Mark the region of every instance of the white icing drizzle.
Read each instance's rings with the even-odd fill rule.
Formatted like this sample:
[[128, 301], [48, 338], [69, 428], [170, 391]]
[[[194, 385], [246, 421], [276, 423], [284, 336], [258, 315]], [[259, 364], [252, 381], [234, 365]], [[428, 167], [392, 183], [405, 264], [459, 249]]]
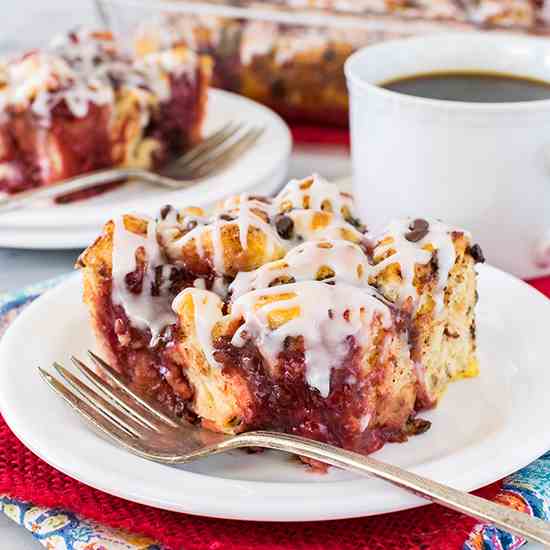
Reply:
[[235, 213], [237, 217], [233, 220], [223, 219], [223, 214], [218, 214], [213, 217], [208, 225], [198, 226], [178, 239], [168, 245], [170, 250], [179, 254], [189, 242], [193, 241], [198, 254], [201, 258], [205, 255], [204, 240], [206, 233], [210, 235], [212, 247], [212, 267], [218, 275], [224, 275], [226, 271], [222, 235], [222, 228], [236, 223], [239, 230], [239, 238], [243, 251], [248, 249], [248, 236], [251, 227], [257, 228], [266, 235], [267, 254], [272, 254], [277, 246], [283, 247], [284, 243], [277, 234], [274, 228], [251, 210], [246, 200]]
[[[482, 0], [478, 2], [472, 1], [466, 3], [468, 14], [470, 19], [473, 23], [482, 24], [490, 22], [496, 23], [503, 26], [520, 25], [528, 26], [534, 24], [535, 11], [530, 3], [516, 0]], [[545, 1], [543, 4], [543, 11], [546, 4]]]
[[[207, 290], [204, 279], [196, 279], [191, 287], [181, 292], [172, 303], [173, 311], [178, 311], [186, 297], [192, 296], [195, 311], [194, 320], [198, 343], [210, 365], [219, 368], [212, 339], [214, 325], [224, 319], [222, 297], [228, 296], [222, 229], [230, 225], [238, 227], [241, 249], [247, 250], [251, 228], [256, 228], [265, 234], [268, 247], [279, 246], [290, 250], [282, 260], [270, 262], [249, 273], [240, 272], [228, 289], [232, 292], [229, 319], [243, 323], [232, 337], [232, 345], [241, 346], [250, 338], [269, 365], [276, 365], [288, 337], [303, 337], [306, 382], [326, 397], [330, 394], [331, 369], [339, 368], [349, 352], [348, 337], [353, 336], [361, 347], [368, 345], [375, 316], [388, 329], [392, 322], [390, 307], [367, 282], [380, 274], [391, 264], [399, 263], [402, 279], [398, 291], [398, 305], [410, 297], [418, 304], [418, 293], [414, 286], [415, 266], [428, 264], [435, 253], [438, 265], [436, 286], [432, 294], [439, 313], [444, 306], [444, 294], [450, 272], [456, 260], [453, 232], [469, 234], [434, 220], [427, 220], [429, 225], [423, 238], [414, 243], [406, 239], [412, 219], [393, 221], [377, 240], [373, 255], [376, 265], [370, 264], [362, 248], [346, 239], [361, 241], [366, 237], [342, 218], [342, 208], [352, 209], [351, 199], [317, 176], [309, 179], [290, 182], [272, 202], [266, 203], [243, 194], [224, 202], [221, 212], [210, 218], [184, 215], [170, 209], [158, 224], [147, 218], [147, 236], [136, 235], [126, 230], [121, 218], [115, 221], [113, 253], [113, 302], [122, 305], [133, 326], [150, 329], [155, 341], [165, 325], [175, 322], [174, 313], [167, 307], [166, 288], [161, 288], [161, 297], [151, 296], [150, 289], [155, 280], [155, 267], [164, 265], [159, 242], [176, 262], [183, 257], [185, 245], [192, 242], [199, 256], [204, 257], [207, 252], [205, 245], [209, 241], [212, 266], [216, 274], [211, 291]], [[135, 295], [128, 291], [124, 278], [136, 269], [135, 251], [141, 247], [147, 259], [142, 294]], [[292, 210], [284, 213], [294, 221], [294, 239], [281, 240], [272, 224], [285, 201], [290, 202]], [[381, 343], [380, 360], [387, 361], [390, 341], [386, 339]], [[329, 200], [334, 213], [319, 212], [324, 200]], [[367, 426], [371, 418], [366, 413], [361, 425]], [[309, 196], [307, 203], [311, 210], [303, 209], [305, 196]], [[423, 371], [416, 365], [417, 375], [421, 381]], [[293, 248], [299, 238], [307, 241]], [[271, 287], [275, 280], [283, 284]], [[425, 250], [428, 245], [436, 252]], [[188, 232], [191, 223], [197, 225]]]
[[206, 289], [206, 285], [204, 279], [196, 278], [193, 283], [193, 287], [199, 289], [204, 290]]
[[360, 424], [360, 431], [363, 432], [366, 430], [372, 418], [372, 414], [371, 412], [367, 412], [367, 413], [362, 416], [361, 415]]
[[248, 200], [248, 194], [242, 193], [240, 201], [240, 205], [238, 218], [240, 243], [243, 250], [246, 250], [248, 247], [248, 232], [250, 224], [250, 204]]
[[93, 102], [98, 105], [104, 105], [113, 101], [113, 89], [109, 86], [105, 86], [98, 81], [77, 73], [73, 70], [66, 60], [55, 55], [37, 52], [30, 54], [19, 60], [6, 64], [6, 87], [4, 103], [4, 107], [13, 106], [24, 109], [30, 102], [33, 114], [47, 119], [51, 109], [63, 99], [75, 116], [82, 117], [87, 115], [89, 102]]
[[[361, 233], [339, 215], [327, 212], [321, 213], [315, 210], [293, 210], [285, 214], [293, 220], [294, 226], [295, 239], [307, 241], [332, 240], [349, 240], [350, 236], [354, 241], [359, 242], [365, 238], [365, 235]], [[315, 223], [316, 218], [319, 214], [330, 217], [328, 224], [321, 226]], [[296, 241], [290, 244], [296, 244]]]
[[207, 15], [175, 14], [161, 14], [151, 20], [144, 21], [137, 26], [135, 33], [135, 47], [137, 55], [144, 54], [143, 50], [148, 51], [156, 51], [169, 48], [183, 43], [195, 51], [200, 51], [205, 48], [216, 48], [221, 40], [225, 21], [219, 17]]
[[[160, 223], [159, 231], [161, 240], [171, 258], [180, 258], [187, 244], [193, 242], [197, 255], [201, 258], [206, 257], [205, 242], [206, 235], [210, 236], [212, 266], [218, 275], [226, 274], [222, 233], [224, 227], [235, 223], [238, 227], [241, 250], [247, 250], [251, 227], [257, 229], [266, 236], [266, 254], [271, 255], [276, 251], [276, 247], [289, 250], [300, 240], [352, 239], [358, 242], [365, 237], [342, 217], [342, 210], [345, 206], [351, 213], [353, 204], [352, 198], [341, 193], [336, 185], [315, 175], [303, 180], [294, 180], [287, 184], [275, 199], [265, 201], [254, 198], [245, 193], [228, 198], [218, 207], [214, 216], [209, 219], [201, 218], [192, 218], [197, 222], [198, 226], [177, 238], [189, 217], [185, 218], [181, 224], [169, 218]], [[290, 203], [296, 209], [286, 213], [294, 222], [294, 238], [286, 240], [281, 238], [277, 232], [274, 222], [284, 203], [286, 209]], [[315, 226], [315, 215], [329, 216], [329, 223], [322, 227]], [[334, 212], [317, 212], [328, 199]], [[303, 209], [306, 194], [309, 198], [309, 206], [312, 210]], [[301, 184], [312, 182], [308, 189], [300, 189]]]
[[[150, 329], [151, 333], [151, 345], [155, 344], [164, 327], [175, 322], [176, 317], [170, 308], [170, 304], [166, 297], [166, 292], [168, 284], [169, 266], [164, 266], [161, 289], [158, 296], [153, 296], [150, 289], [155, 281], [155, 268], [165, 264], [157, 240], [155, 220], [141, 217], [147, 221], [147, 235], [139, 235], [127, 230], [122, 217], [114, 219], [114, 226], [112, 260], [112, 301], [123, 308], [132, 326], [141, 330]], [[135, 294], [129, 291], [125, 281], [126, 274], [134, 272], [137, 266], [136, 253], [140, 247], [144, 250], [146, 261], [141, 294]]]
[[[284, 350], [284, 342], [287, 337], [304, 337], [306, 378], [309, 385], [319, 390], [323, 397], [327, 397], [330, 390], [330, 376], [333, 368], [339, 368], [343, 360], [349, 352], [348, 337], [352, 336], [356, 338], [359, 345], [367, 345], [371, 332], [371, 326], [375, 315], [380, 318], [383, 326], [387, 328], [392, 323], [389, 307], [373, 296], [375, 291], [367, 288], [359, 289], [342, 283], [334, 286], [314, 281], [307, 281], [249, 292], [237, 299], [232, 306], [231, 317], [242, 318], [244, 322], [231, 339], [234, 346], [242, 346], [248, 338], [252, 338], [259, 350], [270, 364], [276, 364], [279, 353]], [[273, 329], [270, 326], [269, 314], [278, 310], [291, 310], [293, 318]], [[276, 297], [278, 295], [289, 296], [261, 305], [260, 301], [270, 296]]]
[[416, 2], [400, 3], [395, 3], [390, 0], [284, 0], [287, 5], [300, 8], [309, 7], [313, 7], [335, 11], [358, 13], [366, 12], [387, 14], [394, 12], [405, 15], [428, 18], [452, 18], [460, 20], [464, 19], [461, 9], [454, 3], [448, 0], [420, 0]]
[[283, 65], [292, 61], [294, 57], [302, 53], [314, 50], [323, 50], [330, 41], [330, 36], [314, 28], [305, 30], [301, 29], [294, 32], [288, 33], [281, 36], [278, 41], [275, 56], [275, 63], [279, 65]]
[[214, 356], [214, 348], [212, 338], [212, 330], [215, 324], [223, 318], [222, 311], [223, 304], [218, 295], [213, 292], [196, 288], [187, 288], [178, 294], [172, 304], [172, 308], [177, 313], [181, 307], [183, 301], [190, 295], [193, 301], [195, 329], [197, 340], [204, 355], [207, 361], [211, 367], [221, 368], [221, 366], [216, 360]]
[[262, 201], [257, 198], [251, 198], [246, 192], [238, 195], [234, 195], [222, 201], [218, 206], [216, 210], [217, 214], [228, 213], [230, 214], [239, 209], [242, 199], [245, 199], [250, 209], [255, 209], [263, 212], [269, 216], [277, 212], [273, 204], [273, 199], [266, 197], [262, 197]]
[[117, 90], [124, 87], [130, 90], [139, 103], [143, 112], [142, 125], [146, 125], [149, 120], [148, 108], [152, 100], [151, 91], [155, 93], [157, 99], [163, 101], [170, 97], [169, 74], [178, 76], [185, 72], [192, 77], [197, 63], [195, 54], [183, 48], [159, 52], [135, 63], [121, 56], [117, 51], [110, 35], [82, 30], [54, 38], [49, 48], [10, 60], [3, 65], [0, 79], [4, 86], [0, 100], [0, 109], [4, 110], [8, 108], [23, 109], [30, 107], [35, 115], [43, 119], [43, 124], [49, 125], [52, 108], [64, 100], [73, 116], [80, 118], [87, 116], [91, 103], [100, 106], [114, 104]]
[[312, 176], [301, 180], [291, 180], [279, 193], [275, 199], [274, 203], [279, 210], [282, 210], [285, 204], [289, 204], [294, 208], [300, 209], [323, 210], [326, 203], [330, 204], [331, 212], [341, 215], [347, 210], [349, 214], [353, 214], [353, 198], [341, 192], [338, 186], [329, 182], [317, 174], [313, 174]]
[[[176, 259], [181, 256], [181, 247], [176, 244], [180, 242], [182, 232], [186, 235], [193, 232], [196, 237], [200, 232], [196, 231], [210, 222], [209, 218], [201, 216], [178, 212], [175, 208], [171, 208], [165, 218], [159, 221], [157, 227], [157, 232], [161, 243], [166, 249], [170, 257]], [[199, 257], [203, 257], [204, 253], [202, 243], [202, 239], [197, 238], [194, 243]], [[192, 225], [193, 229], [189, 230]]]
[[469, 238], [469, 234], [462, 230], [452, 228], [437, 220], [428, 220], [429, 226], [427, 234], [417, 242], [412, 242], [406, 239], [405, 235], [410, 231], [409, 227], [413, 218], [407, 218], [391, 222], [377, 242], [381, 243], [386, 239], [391, 240], [386, 244], [378, 244], [375, 248], [373, 254], [375, 260], [382, 257], [389, 251], [394, 250], [393, 254], [371, 267], [369, 276], [376, 276], [385, 270], [389, 265], [399, 263], [402, 280], [402, 285], [399, 292], [399, 304], [403, 303], [407, 298], [413, 298], [415, 304], [419, 295], [414, 285], [415, 268], [416, 264], [426, 265], [432, 260], [432, 252], [423, 248], [431, 244], [436, 251], [437, 263], [438, 267], [437, 272], [438, 282], [434, 292], [437, 312], [441, 312], [444, 306], [444, 292], [446, 288], [449, 274], [456, 261], [456, 254], [452, 236], [453, 231], [463, 233]]
[[169, 99], [171, 94], [171, 76], [179, 77], [185, 74], [189, 80], [194, 80], [195, 72], [197, 65], [197, 56], [192, 51], [185, 48], [178, 48], [149, 54], [140, 59], [135, 62], [135, 68], [146, 76], [147, 85], [161, 101], [165, 101]]
[[250, 291], [269, 287], [272, 282], [279, 278], [293, 278], [295, 282], [315, 280], [321, 268], [329, 268], [334, 272], [334, 276], [323, 279], [325, 283], [329, 282], [342, 283], [359, 287], [368, 285], [369, 264], [366, 257], [360, 247], [350, 241], [335, 241], [307, 242], [292, 249], [283, 259], [265, 264], [255, 271], [238, 273], [235, 279], [229, 288], [231, 292], [231, 300], [234, 301], [245, 293]]
[[243, 65], [249, 65], [255, 57], [268, 55], [272, 50], [275, 44], [278, 32], [278, 27], [275, 23], [267, 21], [253, 21], [244, 25], [244, 30], [242, 36], [240, 46], [240, 60]]

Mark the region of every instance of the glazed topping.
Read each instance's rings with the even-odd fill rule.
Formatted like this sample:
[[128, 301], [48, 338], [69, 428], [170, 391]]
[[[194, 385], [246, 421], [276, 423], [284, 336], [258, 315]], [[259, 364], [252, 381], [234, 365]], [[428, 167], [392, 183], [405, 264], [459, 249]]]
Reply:
[[97, 79], [93, 80], [82, 75], [78, 75], [65, 60], [52, 54], [35, 52], [27, 55], [18, 61], [6, 64], [0, 103], [2, 109], [9, 107], [17, 109], [25, 109], [29, 104], [36, 116], [47, 118], [52, 108], [63, 100], [72, 113], [79, 118], [87, 115], [89, 102], [99, 105], [104, 105], [113, 101], [113, 89]]
[[41, 52], [36, 51], [7, 62], [0, 73], [0, 110], [8, 109], [21, 110], [30, 107], [34, 115], [44, 119], [44, 123], [48, 124], [52, 110], [63, 101], [74, 116], [81, 118], [87, 116], [91, 103], [100, 106], [114, 103], [116, 91], [123, 87], [130, 89], [141, 105], [150, 103], [152, 90], [161, 101], [169, 97], [169, 74], [192, 70], [196, 65], [195, 55], [183, 49], [171, 50], [155, 54], [134, 64], [116, 52], [110, 33], [97, 33], [82, 31], [55, 38], [48, 49]]
[[124, 310], [132, 326], [142, 330], [150, 329], [151, 335], [151, 346], [155, 345], [163, 329], [177, 320], [170, 307], [170, 302], [167, 298], [167, 292], [170, 285], [170, 275], [171, 267], [165, 264], [156, 236], [156, 224], [154, 220], [147, 220], [147, 235], [138, 235], [126, 229], [123, 218], [114, 219], [114, 227], [112, 261], [112, 300], [115, 305], [120, 305]]
[[368, 345], [374, 319], [378, 318], [383, 326], [387, 328], [391, 325], [391, 314], [388, 307], [374, 296], [375, 290], [352, 287], [343, 283], [333, 286], [314, 281], [308, 281], [249, 292], [238, 298], [232, 306], [231, 318], [243, 319], [243, 324], [232, 337], [232, 344], [240, 348], [250, 338], [270, 364], [275, 365], [279, 355], [285, 348], [287, 338], [303, 338], [306, 379], [309, 385], [317, 389], [324, 398], [329, 395], [331, 370], [338, 367], [350, 351], [350, 336], [360, 345]]
[[416, 304], [418, 295], [417, 290], [414, 285], [415, 269], [416, 264], [427, 265], [435, 256], [437, 263], [437, 285], [434, 292], [434, 297], [438, 311], [442, 310], [444, 303], [444, 293], [447, 283], [449, 274], [456, 261], [456, 254], [452, 236], [455, 231], [466, 234], [463, 230], [453, 229], [439, 221], [419, 219], [413, 220], [408, 218], [392, 222], [377, 241], [378, 243], [374, 249], [373, 255], [376, 265], [371, 268], [370, 276], [375, 277], [382, 272], [390, 265], [398, 263], [400, 269], [402, 284], [399, 294], [400, 303], [411, 297]]
[[[283, 351], [288, 338], [303, 338], [306, 379], [309, 385], [319, 390], [323, 397], [327, 397], [330, 390], [330, 377], [332, 368], [339, 368], [350, 351], [350, 336], [360, 345], [368, 345], [374, 319], [378, 319], [382, 327], [387, 328], [392, 324], [390, 309], [377, 296], [376, 292], [370, 288], [359, 289], [343, 283], [333, 287], [313, 280], [273, 288], [248, 292], [234, 302], [229, 318], [243, 322], [232, 338], [232, 344], [240, 348], [250, 338], [271, 366], [277, 363], [279, 353]], [[210, 366], [217, 368], [222, 367], [215, 358], [213, 336], [213, 327], [223, 319], [221, 300], [215, 293], [197, 288], [189, 288], [182, 291], [173, 302], [174, 311], [179, 311], [185, 299], [191, 296], [193, 301], [196, 337]]]
[[247, 202], [251, 209], [260, 211], [269, 216], [273, 215], [275, 211], [272, 198], [267, 197], [251, 195], [247, 193], [240, 194], [231, 196], [221, 202], [216, 209], [216, 213], [231, 213], [237, 210], [243, 202]]
[[210, 291], [197, 288], [188, 288], [180, 292], [173, 302], [172, 307], [175, 312], [178, 312], [186, 298], [190, 296], [193, 301], [195, 327], [196, 337], [208, 363], [213, 367], [221, 367], [214, 357], [214, 348], [212, 338], [212, 330], [215, 324], [222, 319], [222, 308], [223, 304], [218, 295]]
[[134, 48], [137, 55], [142, 56], [152, 52], [171, 48], [175, 45], [184, 44], [195, 51], [200, 51], [205, 47], [217, 47], [222, 39], [225, 21], [219, 17], [207, 15], [173, 14], [158, 13], [159, 15], [148, 18], [138, 24], [135, 30]]
[[147, 88], [152, 90], [161, 102], [169, 99], [171, 94], [171, 81], [173, 77], [178, 78], [185, 74], [191, 81], [194, 77], [197, 65], [197, 57], [195, 53], [188, 49], [183, 47], [180, 47], [149, 54], [134, 63], [134, 70], [143, 75]]
[[244, 26], [242, 36], [240, 42], [240, 60], [243, 65], [248, 65], [257, 57], [268, 55], [273, 49], [278, 32], [278, 27], [275, 23], [267, 21], [252, 21]]
[[485, 258], [482, 250], [479, 244], [474, 244], [474, 245], [468, 248], [468, 252], [472, 257], [474, 259], [475, 263], [483, 263], [485, 262]]
[[330, 183], [316, 174], [302, 180], [291, 180], [276, 197], [274, 203], [277, 209], [281, 212], [286, 212], [293, 209], [303, 209], [320, 210], [335, 213], [340, 215], [349, 221], [354, 216], [353, 209], [353, 198], [349, 195], [340, 191], [337, 185]]
[[305, 52], [316, 51], [321, 51], [325, 49], [330, 41], [330, 35], [317, 28], [312, 28], [308, 29], [298, 28], [293, 31], [287, 32], [278, 38], [275, 56], [275, 64], [282, 65], [292, 61], [297, 56]]
[[251, 210], [246, 202], [243, 202], [236, 213], [236, 218], [226, 214], [216, 214], [207, 225], [200, 225], [167, 245], [167, 249], [174, 256], [181, 255], [183, 249], [188, 243], [193, 242], [197, 253], [200, 258], [206, 258], [205, 244], [207, 235], [209, 235], [212, 249], [209, 258], [215, 272], [219, 275], [227, 274], [224, 257], [224, 245], [222, 237], [223, 228], [236, 224], [238, 228], [241, 247], [244, 251], [248, 249], [249, 232], [251, 228], [255, 228], [264, 233], [266, 237], [267, 254], [272, 254], [277, 246], [283, 246], [272, 226]]
[[269, 62], [277, 66], [283, 66], [304, 55], [308, 56], [308, 61], [316, 61], [327, 55], [327, 52], [334, 52], [334, 45], [347, 48], [346, 53], [364, 46], [370, 32], [364, 29], [351, 27], [343, 28], [325, 26], [321, 27], [309, 28], [293, 25], [282, 25], [268, 21], [255, 20], [244, 24], [240, 44], [240, 60], [243, 65], [247, 66], [254, 62], [256, 58], [269, 57]]
[[354, 227], [337, 214], [314, 210], [293, 210], [285, 214], [293, 221], [293, 232], [291, 236], [295, 243], [305, 241], [334, 240], [346, 240], [359, 243], [365, 239], [365, 235], [360, 232]]
[[229, 288], [231, 292], [231, 298], [233, 302], [248, 291], [302, 281], [323, 281], [327, 283], [344, 283], [359, 287], [367, 285], [369, 268], [366, 256], [359, 246], [347, 241], [322, 241], [320, 242], [307, 242], [292, 249], [283, 259], [268, 263], [253, 271], [239, 273]]
[[343, 218], [343, 214], [351, 215], [353, 203], [351, 197], [341, 193], [336, 186], [316, 176], [300, 181], [291, 181], [273, 201], [257, 197], [252, 197], [245, 193], [230, 198], [222, 203], [213, 217], [205, 223], [200, 223], [194, 230], [184, 232], [172, 228], [170, 235], [163, 228], [161, 239], [171, 257], [177, 258], [188, 243], [192, 242], [200, 258], [206, 258], [206, 242], [211, 241], [211, 254], [209, 258], [217, 275], [227, 274], [224, 258], [223, 228], [231, 224], [238, 226], [241, 249], [247, 251], [251, 228], [255, 228], [265, 235], [268, 248], [267, 254], [271, 256], [277, 247], [289, 250], [297, 243], [304, 241], [332, 239], [360, 242], [365, 236]]

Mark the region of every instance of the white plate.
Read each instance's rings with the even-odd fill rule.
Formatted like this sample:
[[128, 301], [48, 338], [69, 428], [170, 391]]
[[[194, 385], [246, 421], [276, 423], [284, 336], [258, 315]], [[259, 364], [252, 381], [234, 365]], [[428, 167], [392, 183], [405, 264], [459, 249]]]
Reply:
[[209, 92], [209, 104], [204, 130], [205, 136], [230, 120], [237, 120], [266, 127], [266, 131], [257, 144], [226, 170], [188, 189], [179, 191], [167, 191], [139, 182], [135, 182], [114, 191], [68, 205], [54, 205], [50, 202], [37, 203], [27, 208], [0, 215], [0, 246], [21, 246], [35, 248], [56, 248], [78, 246], [85, 246], [90, 242], [89, 235], [96, 232], [109, 217], [123, 211], [134, 211], [153, 213], [166, 203], [207, 206], [227, 195], [254, 190], [268, 195], [277, 189], [285, 177], [292, 145], [289, 129], [281, 118], [268, 108], [244, 97], [212, 88]]
[[[0, 343], [0, 408], [9, 426], [28, 447], [52, 466], [89, 485], [136, 502], [187, 513], [235, 519], [296, 521], [347, 518], [387, 512], [421, 505], [425, 501], [377, 480], [363, 478], [333, 469], [326, 475], [313, 474], [286, 455], [268, 452], [256, 456], [239, 451], [176, 468], [145, 461], [130, 454], [97, 435], [42, 382], [36, 370], [37, 365], [47, 366], [54, 360], [67, 361], [71, 353], [82, 355], [93, 343], [85, 307], [81, 304], [79, 276], [75, 276], [37, 300], [17, 318]], [[524, 466], [550, 448], [550, 432], [546, 423], [550, 415], [550, 370], [546, 367], [550, 354], [550, 301], [526, 284], [496, 269], [484, 266], [480, 269], [478, 325], [481, 372], [479, 378], [453, 383], [438, 408], [422, 416], [434, 422], [429, 431], [402, 444], [389, 444], [375, 456], [458, 488], [470, 490], [492, 482]]]

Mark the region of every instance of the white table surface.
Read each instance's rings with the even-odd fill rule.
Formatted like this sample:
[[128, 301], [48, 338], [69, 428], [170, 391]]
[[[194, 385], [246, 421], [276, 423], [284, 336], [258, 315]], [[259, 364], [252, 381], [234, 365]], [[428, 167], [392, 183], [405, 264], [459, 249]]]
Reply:
[[[79, 0], [51, 0], [46, 3], [34, 0], [0, 1], [0, 17], [4, 22], [9, 21], [9, 32], [0, 32], [0, 52], [46, 43], [54, 32], [81, 24], [87, 25], [94, 24], [96, 12], [91, 1]], [[0, 248], [0, 292], [10, 291], [32, 283], [70, 271], [79, 252], [75, 250], [61, 251], [32, 251], [5, 249]], [[349, 175], [349, 159], [342, 149], [325, 147], [321, 149], [302, 148], [293, 155], [289, 172], [289, 177], [301, 177], [315, 171], [330, 179]], [[37, 550], [43, 547], [24, 529], [0, 514], [0, 550]], [[527, 545], [525, 550], [543, 550], [541, 545]]]

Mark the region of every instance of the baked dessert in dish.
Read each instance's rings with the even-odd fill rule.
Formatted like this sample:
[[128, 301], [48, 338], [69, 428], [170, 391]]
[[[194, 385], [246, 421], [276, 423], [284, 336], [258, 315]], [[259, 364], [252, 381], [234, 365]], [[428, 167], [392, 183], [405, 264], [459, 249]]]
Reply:
[[114, 166], [157, 167], [199, 141], [206, 105], [211, 64], [208, 58], [199, 56], [183, 45], [148, 55], [135, 62], [118, 53], [110, 33], [81, 31], [58, 37], [45, 51], [33, 51], [10, 60], [0, 66], [0, 191], [11, 193], [45, 185], [92, 170]]
[[449, 381], [478, 374], [475, 345], [476, 261], [483, 260], [480, 248], [472, 244], [468, 233], [433, 220], [395, 220], [381, 235], [371, 235], [356, 216], [352, 197], [318, 176], [290, 182], [276, 197], [234, 196], [219, 204], [212, 217], [195, 208], [164, 207], [156, 219], [129, 214], [110, 221], [99, 238], [81, 256], [78, 263], [84, 274], [84, 299], [90, 310], [92, 323], [107, 360], [139, 391], [176, 414], [218, 432], [233, 433], [255, 429], [273, 429], [316, 439], [365, 453], [375, 451], [388, 441], [401, 441], [430, 427], [416, 413], [436, 405]]
[[344, 126], [348, 123], [348, 97], [343, 67], [348, 56], [359, 48], [387, 40], [448, 31], [474, 32], [480, 30], [496, 32], [512, 32], [548, 35], [548, 2], [531, 0], [273, 0], [268, 3], [251, 0], [234, 0], [228, 3], [209, 0], [212, 15], [185, 13], [167, 10], [151, 10], [152, 18], [140, 18], [133, 29], [123, 29], [133, 36], [134, 49], [138, 55], [177, 45], [185, 45], [200, 53], [208, 54], [215, 62], [213, 81], [215, 85], [250, 97], [266, 104], [290, 120]]
[[251, 21], [243, 26], [240, 44], [240, 90], [243, 94], [268, 105], [289, 118], [306, 121], [314, 121], [323, 111], [323, 121], [328, 124], [340, 124], [346, 119], [347, 107], [347, 90], [343, 70], [344, 61], [358, 48], [371, 42], [369, 33], [356, 29], [332, 29], [325, 27], [313, 27], [287, 26], [269, 21]]

